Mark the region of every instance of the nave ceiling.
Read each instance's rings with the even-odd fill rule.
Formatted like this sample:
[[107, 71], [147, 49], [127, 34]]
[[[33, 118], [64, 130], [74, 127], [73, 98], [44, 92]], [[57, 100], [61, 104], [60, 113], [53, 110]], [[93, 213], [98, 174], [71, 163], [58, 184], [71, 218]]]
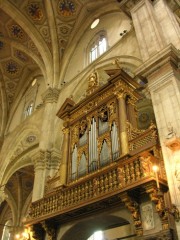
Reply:
[[[43, 75], [47, 86], [56, 87], [60, 88], [63, 77], [63, 72], [67, 64], [73, 53], [73, 50], [85, 31], [90, 28], [91, 23], [96, 18], [111, 12], [123, 11], [127, 15], [129, 14], [128, 9], [136, 1], [106, 0], [55, 0], [51, 1], [45, 0], [0, 0], [0, 68], [1, 104], [3, 109], [7, 115], [13, 103], [23, 88], [27, 88], [33, 78], [39, 75]], [[180, 15], [178, 8], [178, 0], [169, 1], [169, 2], [177, 15]]]

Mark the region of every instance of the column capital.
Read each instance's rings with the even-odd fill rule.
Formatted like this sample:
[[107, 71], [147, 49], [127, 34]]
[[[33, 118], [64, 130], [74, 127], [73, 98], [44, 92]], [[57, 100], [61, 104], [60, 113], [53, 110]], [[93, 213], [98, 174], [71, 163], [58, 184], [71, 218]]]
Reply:
[[35, 168], [36, 169], [42, 170], [46, 169], [57, 168], [57, 167], [60, 163], [61, 156], [60, 152], [54, 149], [47, 151], [43, 151], [41, 150], [38, 152], [33, 156], [33, 160]]
[[119, 99], [125, 99], [127, 95], [127, 91], [126, 93], [125, 89], [121, 88], [123, 89], [116, 90], [114, 93], [115, 96]]
[[58, 100], [59, 95], [60, 91], [59, 89], [55, 88], [53, 88], [49, 87], [42, 95], [43, 102], [47, 103], [51, 103], [55, 102], [55, 104]]
[[70, 133], [70, 129], [67, 127], [63, 127], [62, 130], [63, 134], [66, 135], [64, 134], [69, 134]]

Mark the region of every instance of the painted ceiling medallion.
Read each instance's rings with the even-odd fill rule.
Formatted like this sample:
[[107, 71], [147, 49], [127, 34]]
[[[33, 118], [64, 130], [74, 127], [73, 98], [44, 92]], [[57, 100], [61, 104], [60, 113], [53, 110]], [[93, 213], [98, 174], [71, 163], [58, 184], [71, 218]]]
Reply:
[[30, 3], [27, 7], [27, 11], [29, 16], [35, 21], [39, 21], [42, 20], [43, 16], [43, 12], [41, 8], [40, 7], [39, 3]]
[[8, 63], [7, 61], [6, 68], [7, 73], [11, 74], [12, 75], [17, 73], [18, 72], [18, 68], [17, 64], [13, 61], [9, 61]]
[[70, 0], [60, 0], [58, 4], [58, 8], [60, 15], [61, 15], [65, 17], [71, 16], [74, 15], [76, 10], [74, 2]]
[[12, 36], [17, 39], [23, 39], [24, 35], [24, 33], [19, 25], [12, 25], [10, 29]]

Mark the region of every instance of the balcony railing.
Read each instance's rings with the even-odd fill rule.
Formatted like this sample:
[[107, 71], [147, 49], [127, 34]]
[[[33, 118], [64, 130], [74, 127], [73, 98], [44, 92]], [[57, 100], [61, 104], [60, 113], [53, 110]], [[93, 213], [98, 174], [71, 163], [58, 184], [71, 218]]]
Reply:
[[[154, 174], [151, 168], [152, 166], [149, 161], [149, 164], [144, 160], [137, 155], [133, 157], [129, 158], [126, 156], [96, 172], [94, 172], [82, 178], [75, 182], [71, 183], [66, 187], [57, 189], [53, 192], [47, 195], [42, 199], [33, 203], [32, 203], [30, 212], [29, 217], [30, 217], [29, 221], [32, 222], [36, 219], [36, 221], [56, 216], [80, 207], [90, 204], [99, 200], [105, 199], [115, 195], [126, 190], [139, 186], [149, 181], [155, 180]], [[165, 180], [165, 176], [158, 176], [160, 180]]]

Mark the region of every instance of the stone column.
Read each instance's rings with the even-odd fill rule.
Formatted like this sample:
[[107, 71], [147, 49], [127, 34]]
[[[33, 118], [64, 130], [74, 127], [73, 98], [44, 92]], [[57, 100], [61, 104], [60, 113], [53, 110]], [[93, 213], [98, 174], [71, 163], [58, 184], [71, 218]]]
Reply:
[[59, 95], [59, 90], [55, 88], [48, 88], [42, 96], [43, 101], [45, 105], [43, 120], [42, 125], [41, 134], [40, 145], [40, 149], [44, 151], [52, 149], [54, 144], [54, 134], [55, 130], [54, 127], [56, 118], [57, 106], [57, 102]]
[[121, 154], [123, 155], [128, 154], [129, 150], [128, 142], [127, 127], [127, 120], [126, 103], [125, 104], [126, 93], [123, 91], [120, 91], [115, 93], [118, 99], [118, 103], [119, 119], [119, 128], [120, 136], [121, 150]]
[[[178, 67], [179, 57], [179, 53], [171, 44], [168, 47], [164, 49], [156, 55], [153, 59], [154, 61], [151, 59], [146, 62], [146, 66], [142, 65], [142, 66], [138, 68], [136, 73], [145, 77], [148, 79], [148, 87], [151, 94], [152, 101], [159, 135], [162, 148], [164, 162], [167, 175], [168, 182], [172, 203], [176, 205], [180, 210], [180, 189], [179, 191], [180, 182], [176, 178], [176, 174], [179, 169], [178, 164], [175, 159], [171, 151], [166, 147], [165, 143], [170, 134], [175, 134], [180, 137], [180, 70]], [[180, 238], [180, 223], [177, 223], [178, 234]]]
[[172, 43], [178, 50], [180, 47], [180, 28], [176, 18], [175, 17], [175, 16], [171, 9], [169, 8], [168, 3], [172, 2], [174, 1], [162, 0], [156, 0], [153, 5], [154, 5], [154, 7], [155, 13], [159, 23], [161, 26], [167, 44]]
[[44, 196], [44, 191], [46, 179], [46, 166], [44, 157], [44, 153], [43, 152], [39, 152], [34, 156], [33, 157], [34, 165], [34, 169], [35, 173], [34, 182], [32, 198], [32, 202], [36, 201]]
[[63, 150], [62, 157], [62, 161], [60, 169], [60, 185], [66, 185], [67, 179], [67, 173], [68, 169], [67, 168], [68, 164], [69, 150], [69, 128], [63, 128], [63, 132], [64, 136], [63, 141], [63, 145], [62, 152]]
[[44, 112], [42, 124], [40, 141], [39, 146], [40, 151], [33, 156], [33, 160], [35, 168], [35, 175], [33, 192], [32, 201], [36, 201], [44, 196], [45, 184], [46, 184], [47, 176], [52, 177], [54, 173], [58, 170], [60, 159], [60, 155], [57, 150], [54, 149], [55, 138], [54, 133], [55, 135], [55, 129], [56, 111], [57, 111], [56, 106], [59, 94], [59, 90], [55, 88], [48, 88], [42, 96], [44, 104], [45, 104]]

